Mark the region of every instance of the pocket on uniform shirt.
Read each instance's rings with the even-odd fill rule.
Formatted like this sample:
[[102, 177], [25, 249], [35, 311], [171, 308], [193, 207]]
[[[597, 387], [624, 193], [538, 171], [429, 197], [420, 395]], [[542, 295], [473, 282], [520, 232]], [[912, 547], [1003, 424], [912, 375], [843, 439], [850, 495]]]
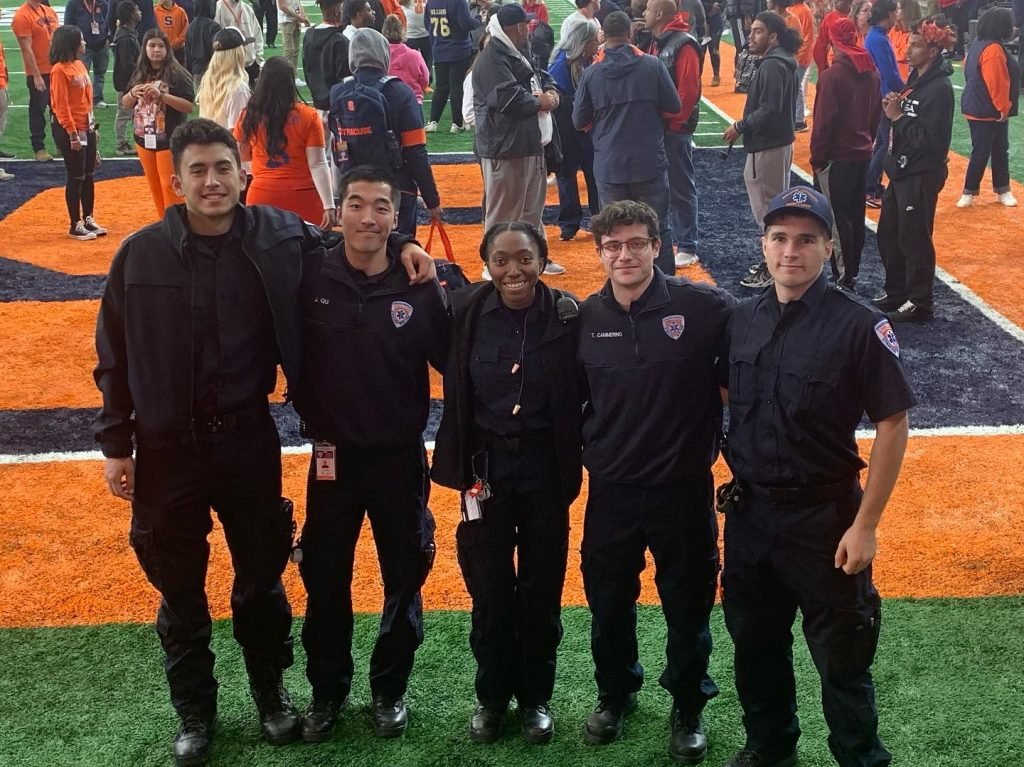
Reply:
[[755, 366], [757, 354], [756, 350], [741, 350], [732, 350], [730, 355], [729, 366], [729, 392], [730, 404], [750, 404], [756, 399], [756, 385], [757, 375]]
[[835, 400], [835, 393], [839, 378], [839, 371], [817, 358], [809, 356], [794, 356], [782, 366], [778, 390], [780, 398], [789, 401], [785, 403], [790, 406], [797, 412], [820, 413], [825, 408], [833, 407]]

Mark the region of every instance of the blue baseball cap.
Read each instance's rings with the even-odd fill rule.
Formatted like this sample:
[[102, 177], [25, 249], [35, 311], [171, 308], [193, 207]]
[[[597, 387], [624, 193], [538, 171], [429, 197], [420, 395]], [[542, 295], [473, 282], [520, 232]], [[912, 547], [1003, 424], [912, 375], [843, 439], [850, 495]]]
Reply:
[[785, 212], [810, 215], [819, 220], [825, 227], [828, 232], [832, 232], [834, 223], [832, 211], [829, 201], [823, 194], [808, 186], [797, 186], [789, 188], [772, 199], [763, 220], [765, 228], [770, 224], [772, 219]]

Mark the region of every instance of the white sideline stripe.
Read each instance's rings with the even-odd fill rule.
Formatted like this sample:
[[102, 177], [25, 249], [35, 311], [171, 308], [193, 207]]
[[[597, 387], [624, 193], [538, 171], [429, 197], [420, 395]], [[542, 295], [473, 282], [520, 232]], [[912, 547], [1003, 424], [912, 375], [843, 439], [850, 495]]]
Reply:
[[[1024, 435], [1024, 424], [992, 426], [939, 427], [933, 428], [911, 429], [909, 434], [911, 438], [947, 437], [974, 437], [1015, 436]], [[55, 452], [31, 454], [0, 454], [0, 466], [5, 465], [72, 462], [77, 461], [103, 461], [103, 454], [99, 451], [75, 451], [73, 452]], [[311, 445], [283, 446], [281, 450], [282, 455], [310, 455]], [[869, 439], [875, 436], [873, 428], [856, 431], [856, 439]], [[426, 450], [433, 451], [435, 444], [432, 440], [425, 443]]]
[[[997, 326], [1019, 342], [1024, 343], [1024, 329], [1010, 320], [990, 305], [974, 291], [944, 269], [936, 265], [936, 277], [969, 304], [979, 311]], [[813, 180], [812, 176], [800, 167], [794, 164], [792, 169], [797, 175], [810, 184]], [[722, 110], [702, 97], [711, 109], [730, 124], [734, 121]], [[865, 216], [865, 226], [877, 234], [877, 223]]]

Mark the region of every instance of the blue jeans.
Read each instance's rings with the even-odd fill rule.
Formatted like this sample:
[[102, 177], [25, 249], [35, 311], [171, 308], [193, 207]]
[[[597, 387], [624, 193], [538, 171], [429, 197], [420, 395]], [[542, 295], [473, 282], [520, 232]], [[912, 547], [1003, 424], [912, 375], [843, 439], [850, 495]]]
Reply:
[[889, 144], [891, 121], [883, 113], [879, 124], [874, 143], [872, 156], [867, 172], [866, 184], [867, 193], [880, 196], [884, 190], [882, 182], [882, 176], [884, 161], [889, 149]]
[[665, 145], [669, 166], [668, 170], [670, 191], [669, 218], [673, 241], [676, 247], [689, 253], [696, 253], [698, 242], [698, 197], [693, 159], [693, 146], [692, 135], [665, 132]]
[[668, 171], [645, 181], [626, 183], [612, 183], [598, 179], [599, 198], [602, 207], [612, 202], [623, 200], [633, 200], [647, 203], [657, 214], [659, 222], [659, 238], [661, 242], [660, 250], [655, 263], [667, 275], [672, 276], [675, 271], [674, 259], [669, 221], [669, 190]]
[[86, 48], [80, 59], [88, 72], [92, 68], [93, 92], [93, 103], [97, 104], [105, 100], [103, 91], [106, 72], [108, 68], [110, 53], [109, 46], [105, 45], [99, 49]]

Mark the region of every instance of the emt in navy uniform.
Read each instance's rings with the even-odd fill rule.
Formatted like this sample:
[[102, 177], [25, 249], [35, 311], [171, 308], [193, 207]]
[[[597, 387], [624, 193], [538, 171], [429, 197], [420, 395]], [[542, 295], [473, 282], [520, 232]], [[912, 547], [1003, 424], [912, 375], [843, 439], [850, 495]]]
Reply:
[[568, 546], [568, 509], [581, 487], [581, 399], [575, 361], [578, 306], [574, 298], [539, 281], [549, 254], [545, 237], [529, 223], [496, 223], [486, 233], [479, 250], [492, 279], [458, 290], [452, 295], [453, 331], [449, 363], [444, 380], [445, 408], [434, 451], [433, 479], [463, 493], [463, 520], [457, 530], [458, 557], [473, 604], [470, 643], [477, 662], [476, 687], [478, 703], [470, 724], [470, 740], [490, 743], [500, 737], [510, 698], [517, 698], [523, 738], [530, 743], [547, 743], [553, 735], [554, 720], [548, 704], [553, 692], [557, 648], [563, 634], [560, 613]]
[[404, 697], [416, 652], [423, 639], [421, 589], [434, 559], [434, 521], [427, 506], [429, 482], [422, 434], [427, 425], [430, 403], [428, 364], [443, 372], [450, 328], [446, 297], [438, 282], [411, 286], [389, 235], [397, 224], [400, 187], [392, 174], [372, 166], [357, 166], [342, 176], [340, 187], [340, 219], [346, 240], [326, 252], [306, 258], [299, 293], [304, 351], [300, 385], [294, 389], [294, 406], [315, 440], [307, 487], [307, 513], [299, 547], [300, 572], [309, 597], [302, 638], [313, 697], [302, 724], [302, 739], [313, 743], [331, 738], [340, 708], [347, 702], [354, 670], [352, 654], [353, 611], [351, 590], [355, 549], [365, 515], [371, 522], [383, 580], [384, 600], [380, 630], [370, 662], [373, 730], [378, 737], [399, 737], [408, 725]]
[[[104, 476], [112, 495], [132, 502], [130, 542], [147, 577], [162, 596], [156, 626], [163, 648], [172, 704], [182, 721], [172, 749], [178, 767], [205, 763], [213, 738], [218, 690], [210, 644], [212, 625], [205, 591], [212, 507], [222, 524], [235, 571], [231, 600], [235, 637], [240, 644], [265, 739], [278, 746], [298, 738], [300, 718], [282, 684], [282, 671], [292, 664], [291, 611], [281, 580], [292, 540], [292, 504], [281, 496], [281, 455], [279, 437], [268, 407], [279, 363], [292, 386], [297, 384], [301, 353], [296, 298], [303, 257], [323, 253], [320, 234], [294, 215], [271, 207], [238, 205], [245, 177], [233, 135], [211, 120], [199, 119], [181, 125], [171, 136], [170, 147], [175, 169], [172, 185], [185, 204], [169, 208], [164, 219], [127, 237], [115, 255], [100, 306], [96, 335], [98, 363], [93, 375], [104, 399], [93, 429], [105, 457]], [[433, 263], [419, 248], [407, 243], [403, 250], [416, 251], [422, 280], [434, 280]]]
[[583, 583], [592, 614], [592, 648], [599, 699], [585, 726], [585, 739], [592, 744], [609, 743], [621, 734], [624, 718], [635, 708], [644, 673], [637, 654], [636, 609], [646, 549], [650, 548], [656, 567], [655, 579], [668, 628], [667, 663], [659, 682], [672, 696], [670, 755], [679, 762], [701, 762], [708, 749], [701, 716], [705, 705], [719, 691], [707, 672], [712, 643], [708, 620], [715, 597], [718, 571], [717, 524], [714, 513], [711, 467], [716, 458], [722, 407], [715, 369], [734, 299], [718, 288], [666, 275], [654, 265], [660, 246], [658, 217], [647, 204], [622, 200], [605, 206], [590, 226], [608, 282], [581, 305], [578, 359], [589, 390], [583, 425], [583, 460], [590, 477], [582, 546]]
[[[727, 384], [730, 418], [726, 456], [739, 486], [730, 490], [725, 526], [724, 613], [735, 647], [736, 686], [744, 712], [746, 745], [726, 767], [786, 767], [797, 762], [796, 746], [800, 733], [796, 709], [791, 630], [797, 608], [802, 612], [804, 633], [821, 680], [823, 706], [832, 754], [840, 767], [880, 767], [892, 761], [879, 738], [871, 672], [880, 627], [880, 599], [872, 583], [871, 565], [876, 549], [876, 528], [897, 479], [908, 436], [907, 410], [916, 403], [901, 364], [899, 346], [887, 317], [854, 294], [830, 284], [823, 270], [832, 253], [832, 214], [826, 197], [808, 187], [793, 187], [772, 199], [765, 217], [763, 249], [775, 285], [737, 306], [728, 329], [728, 355], [720, 366], [722, 385]], [[865, 464], [859, 455], [854, 433], [865, 411], [878, 430], [870, 455], [868, 480], [863, 492], [858, 477]]]

